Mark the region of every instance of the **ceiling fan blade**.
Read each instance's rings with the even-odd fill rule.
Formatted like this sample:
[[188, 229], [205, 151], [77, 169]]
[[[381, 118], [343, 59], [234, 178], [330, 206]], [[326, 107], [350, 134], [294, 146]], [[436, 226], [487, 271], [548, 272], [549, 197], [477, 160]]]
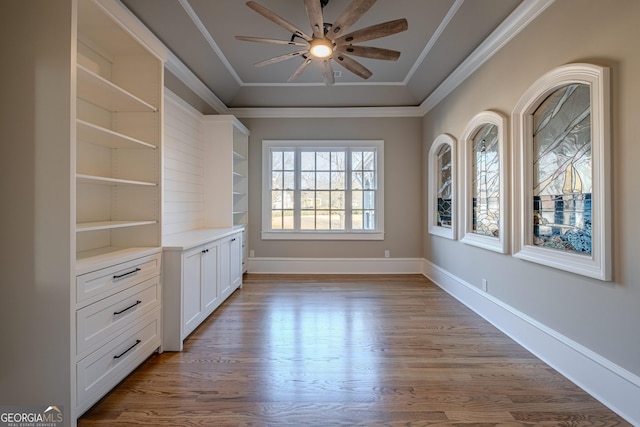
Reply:
[[336, 45], [352, 44], [375, 39], [395, 34], [404, 31], [408, 30], [408, 23], [404, 18], [370, 26], [345, 35], [335, 40]]
[[295, 26], [268, 9], [258, 3], [254, 1], [250, 1], [246, 2], [247, 6], [263, 16], [268, 19], [284, 28], [298, 36], [308, 41], [312, 41], [312, 38], [300, 30]]
[[305, 70], [310, 64], [313, 60], [310, 58], [305, 58], [304, 62], [299, 66], [293, 74], [289, 77], [288, 82], [291, 82], [298, 78]]
[[358, 62], [341, 53], [335, 53], [332, 55], [332, 59], [345, 68], [363, 79], [367, 79], [372, 76], [372, 72]]
[[334, 22], [332, 27], [329, 31], [327, 35], [331, 40], [334, 40], [342, 35], [358, 20], [365, 14], [376, 1], [377, 0], [353, 0], [342, 13]]
[[401, 56], [401, 52], [393, 50], [381, 48], [366, 46], [343, 45], [336, 48], [338, 52], [349, 54], [355, 56], [373, 59], [395, 61]]
[[304, 2], [306, 11], [315, 37], [320, 38], [324, 37], [324, 25], [322, 9], [321, 4], [319, 0], [305, 0]]
[[331, 60], [328, 58], [323, 60], [322, 67], [322, 74], [324, 81], [327, 86], [332, 86], [335, 82], [335, 80], [333, 68], [331, 64]]
[[302, 50], [298, 51], [292, 52], [282, 55], [254, 64], [254, 66], [259, 67], [270, 64], [279, 62], [303, 55], [303, 54], [308, 53], [308, 50]]
[[269, 38], [256, 37], [244, 36], [234, 36], [237, 40], [266, 43], [275, 44], [291, 45], [296, 46], [308, 47], [309, 45], [308, 43], [304, 42], [293, 41], [273, 39]]

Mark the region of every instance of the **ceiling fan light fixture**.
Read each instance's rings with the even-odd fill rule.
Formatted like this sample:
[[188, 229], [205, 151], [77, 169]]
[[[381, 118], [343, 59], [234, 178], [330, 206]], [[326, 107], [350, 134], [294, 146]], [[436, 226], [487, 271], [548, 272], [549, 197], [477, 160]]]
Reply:
[[332, 55], [333, 51], [333, 43], [329, 40], [325, 38], [315, 38], [311, 41], [309, 50], [312, 55], [317, 58], [326, 58]]

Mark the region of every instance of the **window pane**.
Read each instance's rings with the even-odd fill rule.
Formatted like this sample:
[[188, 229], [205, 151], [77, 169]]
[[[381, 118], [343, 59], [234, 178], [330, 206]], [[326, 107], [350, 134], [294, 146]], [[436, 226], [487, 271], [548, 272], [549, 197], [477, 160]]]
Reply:
[[316, 175], [316, 188], [319, 189], [325, 189], [327, 190], [331, 188], [330, 186], [331, 182], [331, 176], [330, 172], [317, 172]]
[[331, 217], [330, 228], [333, 230], [344, 230], [345, 228], [345, 212], [343, 211], [332, 211], [331, 213]]
[[345, 189], [345, 173], [343, 172], [332, 172], [331, 175], [331, 189], [337, 189], [341, 190]]
[[316, 205], [315, 195], [315, 191], [301, 191], [301, 209], [315, 209]]
[[364, 208], [367, 209], [374, 209], [375, 207], [375, 192], [373, 191], [364, 191], [363, 194], [363, 200]]
[[352, 229], [355, 230], [362, 230], [363, 228], [363, 211], [361, 210], [353, 210], [352, 213]]
[[304, 171], [315, 170], [315, 152], [311, 152], [303, 151], [301, 154], [301, 170]]
[[371, 171], [375, 169], [374, 165], [374, 161], [375, 157], [373, 152], [364, 152], [363, 155], [363, 164], [362, 169], [366, 171]]
[[362, 209], [363, 207], [363, 195], [362, 191], [356, 191], [352, 192], [352, 208], [356, 209]]
[[279, 189], [283, 189], [283, 173], [281, 172], [272, 172], [272, 181], [271, 188], [275, 190]]
[[286, 170], [290, 170], [288, 171], [294, 170], [295, 166], [295, 152], [293, 151], [287, 151], [283, 153], [284, 162], [283, 169]]
[[437, 187], [437, 216], [436, 220], [437, 225], [448, 228], [452, 228], [452, 206], [451, 202], [452, 194], [452, 147], [445, 143], [437, 152], [438, 162], [437, 162], [439, 173]]
[[315, 189], [316, 187], [316, 183], [315, 185], [316, 180], [315, 173], [313, 172], [302, 172], [301, 175], [301, 189]]
[[329, 152], [317, 152], [316, 155], [316, 170], [326, 171], [330, 170], [330, 157], [331, 153]]
[[352, 170], [361, 170], [362, 168], [362, 152], [354, 151], [352, 153]]
[[353, 172], [352, 175], [352, 190], [360, 190], [364, 188], [363, 183], [363, 173], [361, 172]]
[[273, 151], [272, 154], [272, 170], [282, 170], [283, 162], [283, 152], [279, 151]]
[[285, 189], [295, 189], [295, 173], [293, 172], [284, 172], [283, 175], [283, 182], [284, 180], [283, 187]]
[[282, 215], [282, 211], [278, 210], [273, 210], [272, 213], [272, 229], [277, 230], [279, 230], [283, 228]]
[[375, 228], [375, 212], [372, 210], [365, 210], [363, 213], [363, 229], [366, 230], [374, 230]]
[[473, 138], [472, 145], [473, 209], [472, 226], [473, 232], [477, 234], [495, 237], [499, 237], [499, 194], [500, 190], [499, 159], [498, 127], [493, 124], [486, 124], [481, 127]]
[[332, 194], [328, 191], [317, 191], [316, 194], [316, 208], [319, 209], [328, 209], [330, 206], [330, 194]]
[[283, 207], [283, 196], [282, 191], [272, 191], [272, 209], [282, 209]]
[[572, 84], [557, 89], [540, 105], [533, 115], [534, 139], [534, 201], [534, 245], [588, 255], [592, 252], [592, 220], [591, 201], [592, 183], [591, 120], [590, 87], [585, 84]]
[[313, 230], [316, 228], [315, 223], [315, 214], [316, 216], [315, 210], [304, 210], [302, 211], [301, 212], [301, 225], [300, 225], [302, 230]]
[[342, 210], [345, 209], [345, 192], [343, 191], [332, 191], [331, 194], [331, 208], [334, 209], [338, 209]]
[[290, 210], [284, 210], [282, 213], [283, 218], [282, 219], [282, 228], [286, 230], [293, 230], [294, 228], [294, 211]]
[[316, 229], [319, 230], [329, 230], [330, 228], [330, 211], [328, 210], [318, 210], [316, 216]]
[[283, 191], [282, 198], [282, 204], [284, 209], [289, 210], [293, 210], [294, 208], [294, 199], [295, 195], [294, 191]]
[[364, 172], [363, 175], [363, 187], [366, 189], [374, 189], [376, 188], [374, 172]]
[[346, 170], [346, 166], [345, 159], [346, 154], [343, 150], [338, 152], [332, 152], [331, 155], [331, 170], [334, 171], [342, 171]]

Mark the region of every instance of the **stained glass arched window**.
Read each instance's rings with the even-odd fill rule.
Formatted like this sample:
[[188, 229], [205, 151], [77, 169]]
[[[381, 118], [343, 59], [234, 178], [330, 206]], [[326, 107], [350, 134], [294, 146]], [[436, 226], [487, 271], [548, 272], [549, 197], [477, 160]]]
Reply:
[[456, 168], [455, 164], [456, 158], [456, 140], [449, 135], [442, 134], [435, 139], [429, 152], [428, 203], [428, 227], [429, 233], [452, 239], [456, 239]]
[[507, 252], [507, 198], [505, 141], [506, 137], [506, 119], [500, 114], [489, 111], [485, 111], [478, 114], [471, 120], [463, 132], [462, 145], [464, 163], [462, 167], [464, 171], [462, 214], [463, 242], [488, 249], [503, 253]]
[[515, 209], [519, 219], [514, 237], [514, 256], [580, 274], [604, 280], [611, 280], [610, 221], [609, 73], [607, 68], [586, 64], [572, 64], [553, 70], [542, 77], [526, 92], [516, 107], [513, 115], [514, 127], [516, 170], [518, 200]]

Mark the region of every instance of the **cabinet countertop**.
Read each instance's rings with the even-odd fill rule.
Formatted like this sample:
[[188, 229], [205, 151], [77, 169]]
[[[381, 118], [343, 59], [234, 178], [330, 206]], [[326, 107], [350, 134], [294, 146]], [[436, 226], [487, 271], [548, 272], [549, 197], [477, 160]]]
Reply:
[[213, 228], [192, 230], [188, 231], [164, 236], [162, 244], [163, 250], [172, 251], [184, 251], [207, 243], [212, 241], [217, 240], [242, 231], [244, 227], [242, 226], [236, 226], [238, 227], [224, 228]]

